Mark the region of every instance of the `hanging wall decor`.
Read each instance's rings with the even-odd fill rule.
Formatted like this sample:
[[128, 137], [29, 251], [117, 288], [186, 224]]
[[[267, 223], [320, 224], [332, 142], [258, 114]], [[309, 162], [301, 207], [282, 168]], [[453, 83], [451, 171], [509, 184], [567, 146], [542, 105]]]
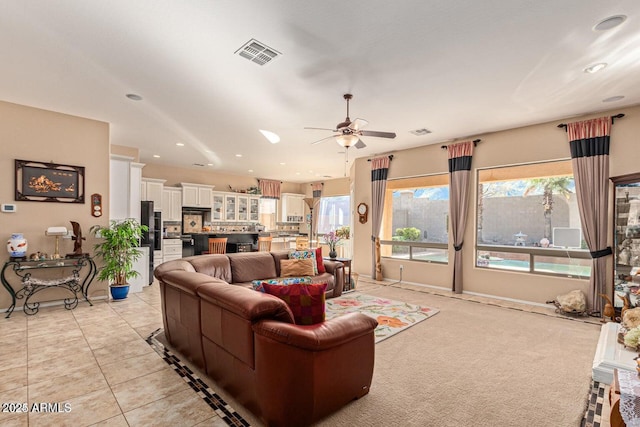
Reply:
[[31, 201], [73, 203], [84, 203], [85, 167], [21, 160], [15, 159], [15, 201]]

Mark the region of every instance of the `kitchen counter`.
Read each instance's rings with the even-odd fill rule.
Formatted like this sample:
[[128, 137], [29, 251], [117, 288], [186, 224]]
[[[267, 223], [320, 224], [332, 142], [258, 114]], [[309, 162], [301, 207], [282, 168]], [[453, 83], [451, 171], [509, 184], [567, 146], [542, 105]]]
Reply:
[[232, 253], [242, 251], [246, 251], [247, 249], [256, 250], [257, 246], [258, 232], [250, 232], [246, 231], [242, 232], [227, 232], [218, 231], [214, 232], [191, 233], [191, 235], [194, 241], [194, 255], [199, 255], [209, 250], [208, 239], [211, 237], [227, 237], [227, 252]]

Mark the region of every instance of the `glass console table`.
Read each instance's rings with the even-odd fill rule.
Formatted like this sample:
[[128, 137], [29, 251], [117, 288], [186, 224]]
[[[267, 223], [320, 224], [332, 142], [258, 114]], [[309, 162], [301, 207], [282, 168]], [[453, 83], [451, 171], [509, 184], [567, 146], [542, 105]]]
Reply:
[[[78, 298], [83, 297], [89, 304], [93, 305], [88, 297], [88, 290], [97, 273], [97, 267], [92, 258], [88, 256], [79, 257], [32, 261], [22, 260], [12, 260], [5, 263], [0, 276], [0, 280], [12, 299], [12, 303], [7, 310], [5, 318], [9, 318], [16, 306], [17, 300], [24, 299], [23, 311], [28, 315], [35, 315], [39, 310], [40, 302], [32, 302], [31, 297], [46, 289], [57, 288], [65, 289], [73, 295], [64, 299], [64, 307], [69, 310], [74, 309], [78, 304]], [[65, 276], [57, 278], [38, 278], [37, 275], [47, 270], [60, 270]], [[6, 276], [11, 273], [20, 278], [22, 287], [16, 291]]]

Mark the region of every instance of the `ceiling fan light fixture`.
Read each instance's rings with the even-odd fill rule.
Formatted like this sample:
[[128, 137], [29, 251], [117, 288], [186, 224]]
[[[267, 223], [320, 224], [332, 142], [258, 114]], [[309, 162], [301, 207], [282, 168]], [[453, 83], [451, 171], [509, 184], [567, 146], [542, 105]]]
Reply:
[[348, 135], [341, 135], [337, 137], [337, 143], [343, 147], [348, 148], [356, 143], [359, 139], [359, 137], [355, 135], [351, 134], [346, 134]]
[[270, 131], [259, 129], [259, 130], [268, 141], [273, 144], [280, 142], [280, 137], [276, 134]]

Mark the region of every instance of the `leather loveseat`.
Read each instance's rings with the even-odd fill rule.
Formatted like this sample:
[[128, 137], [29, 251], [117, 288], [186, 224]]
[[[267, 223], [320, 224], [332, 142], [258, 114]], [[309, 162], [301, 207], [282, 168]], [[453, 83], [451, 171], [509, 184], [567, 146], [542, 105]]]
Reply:
[[[167, 262], [159, 266], [154, 273], [160, 284], [164, 327], [168, 342], [180, 353], [206, 372], [212, 379], [268, 425], [281, 426], [297, 426], [308, 425], [337, 410], [351, 401], [367, 394], [372, 380], [374, 361], [374, 331], [377, 321], [359, 313], [348, 314], [322, 323], [308, 326], [296, 325], [291, 311], [284, 301], [274, 296], [230, 283], [245, 283], [255, 278], [236, 269], [243, 267], [256, 272], [257, 265], [268, 265], [265, 255], [270, 256], [275, 264], [280, 253], [245, 253], [224, 255], [204, 255]], [[229, 257], [231, 273], [221, 257]], [[343, 269], [335, 264], [334, 273]]]

